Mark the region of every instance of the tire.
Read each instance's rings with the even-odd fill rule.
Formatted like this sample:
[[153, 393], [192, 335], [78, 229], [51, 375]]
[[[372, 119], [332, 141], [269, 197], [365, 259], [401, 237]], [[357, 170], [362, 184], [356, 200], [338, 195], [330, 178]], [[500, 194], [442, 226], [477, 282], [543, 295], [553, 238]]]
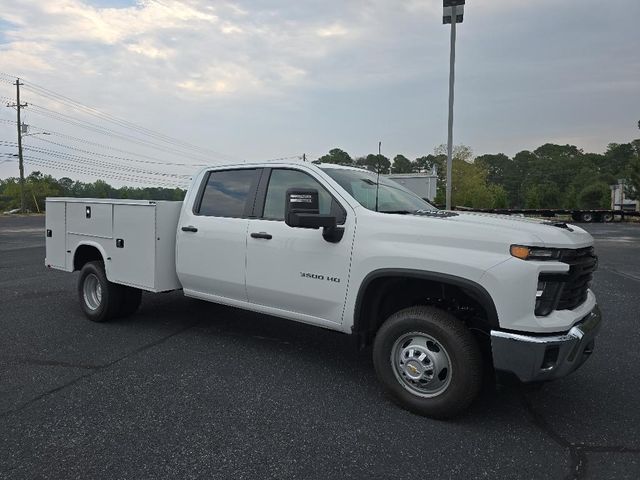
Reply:
[[609, 223], [613, 221], [614, 219], [614, 215], [611, 213], [604, 213], [602, 216], [602, 221], [606, 223]]
[[123, 290], [121, 286], [108, 281], [104, 269], [103, 263], [98, 261], [87, 262], [82, 268], [78, 282], [78, 291], [81, 307], [86, 317], [90, 320], [96, 322], [104, 322], [116, 317], [120, 311], [123, 299]]
[[123, 293], [123, 297], [119, 312], [117, 317], [126, 317], [130, 316], [135, 313], [138, 309], [141, 303], [142, 297], [142, 290], [132, 287], [122, 286]]
[[588, 212], [583, 212], [585, 213], [582, 213], [580, 218], [582, 222], [586, 223], [590, 223], [593, 222], [594, 218], [594, 216], [592, 213]]
[[391, 398], [402, 407], [414, 413], [435, 418], [450, 418], [464, 411], [478, 395], [482, 384], [483, 365], [481, 352], [475, 338], [465, 325], [449, 313], [432, 307], [416, 306], [399, 311], [387, 319], [376, 334], [373, 350], [373, 361], [378, 378]]

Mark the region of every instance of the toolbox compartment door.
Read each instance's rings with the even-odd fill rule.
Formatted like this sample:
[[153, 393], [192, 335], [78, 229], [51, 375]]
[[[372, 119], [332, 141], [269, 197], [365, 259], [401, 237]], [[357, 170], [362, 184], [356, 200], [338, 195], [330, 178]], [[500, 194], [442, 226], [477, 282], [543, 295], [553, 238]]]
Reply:
[[66, 211], [66, 206], [65, 202], [47, 202], [46, 206], [45, 229], [45, 236], [46, 252], [45, 265], [55, 268], [62, 269], [66, 269], [66, 221], [65, 217]]
[[155, 205], [124, 205], [114, 204], [113, 209], [113, 243], [111, 247], [110, 281], [149, 290], [155, 290], [155, 270], [156, 218]]
[[67, 229], [68, 233], [105, 238], [112, 238], [113, 224], [113, 205], [106, 203], [72, 202], [67, 202]]

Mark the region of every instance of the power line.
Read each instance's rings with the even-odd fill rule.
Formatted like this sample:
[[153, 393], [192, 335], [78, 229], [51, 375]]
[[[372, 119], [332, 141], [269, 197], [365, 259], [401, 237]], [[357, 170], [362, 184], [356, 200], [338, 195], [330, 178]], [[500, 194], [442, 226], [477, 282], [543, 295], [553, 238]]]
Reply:
[[171, 166], [188, 167], [197, 166], [199, 167], [206, 166], [206, 164], [191, 164], [167, 162], [159, 161], [143, 160], [127, 157], [115, 156], [83, 149], [67, 145], [49, 140], [42, 137], [33, 137], [40, 142], [43, 142], [67, 149], [80, 152], [89, 155], [130, 162], [147, 164]]
[[[183, 163], [161, 161], [157, 160], [157, 157], [153, 157], [139, 153], [136, 153], [108, 145], [106, 145], [88, 140], [41, 127], [30, 123], [29, 126], [46, 131], [46, 132], [59, 137], [72, 141], [90, 145], [108, 150], [124, 153], [133, 156], [149, 159], [162, 165], [193, 166], [193, 167], [206, 166], [210, 165], [210, 163], [203, 164]], [[0, 118], [0, 123], [15, 125], [16, 121], [3, 119]], [[44, 140], [42, 137], [33, 137], [39, 140]]]
[[[107, 168], [117, 168], [121, 170], [130, 171], [152, 175], [167, 177], [181, 178], [186, 180], [191, 178], [193, 175], [160, 172], [142, 169], [134, 167], [128, 165], [124, 165], [103, 160], [91, 159], [82, 156], [34, 146], [23, 146], [24, 150], [26, 150], [59, 158], [82, 164], [86, 163]], [[6, 146], [15, 146], [15, 142], [0, 140], [0, 143]]]
[[181, 175], [169, 173], [163, 173], [140, 169], [134, 167], [126, 166], [110, 163], [106, 163], [102, 161], [91, 159], [87, 159], [82, 157], [49, 150], [30, 147], [25, 146], [24, 149], [39, 154], [44, 154], [78, 164], [82, 165], [86, 165], [86, 164], [104, 168], [116, 168], [122, 171], [126, 171], [139, 173], [153, 176], [170, 177], [180, 179], [189, 180], [192, 175]]
[[[150, 161], [137, 160], [133, 158], [126, 158], [129, 160], [144, 163], [151, 163], [161, 165], [166, 165], [192, 167], [201, 167], [212, 166], [211, 162], [205, 163], [190, 163], [178, 162], [160, 161], [153, 157], [139, 153], [135, 153], [130, 151], [88, 140], [59, 132], [33, 124], [29, 124], [29, 126], [45, 131], [53, 135], [73, 141], [82, 143], [127, 154], [132, 156], [150, 159]], [[303, 155], [291, 155], [281, 157], [251, 161], [251, 163], [260, 162], [271, 162], [293, 160], [302, 160]], [[0, 122], [3, 123], [15, 125], [15, 121], [0, 118]], [[56, 144], [61, 147], [77, 150], [81, 150], [74, 147], [62, 144]], [[51, 143], [55, 143], [41, 137], [33, 137], [39, 141], [43, 141]], [[91, 154], [107, 156], [93, 151]], [[30, 103], [29, 105], [38, 108], [44, 108]], [[48, 115], [43, 112], [33, 112], [46, 116]], [[52, 112], [57, 115], [64, 115], [57, 112]], [[123, 157], [111, 156], [114, 158], [125, 158]], [[71, 121], [77, 121], [81, 122], [83, 121], [74, 119]], [[165, 152], [166, 148], [160, 148]], [[52, 116], [50, 118], [58, 119]], [[87, 154], [89, 151], [84, 150]], [[181, 152], [182, 155], [186, 154]]]
[[120, 181], [141, 183], [149, 185], [150, 184], [173, 187], [179, 186], [184, 187], [186, 182], [177, 181], [173, 182], [165, 179], [150, 178], [143, 175], [125, 174], [114, 173], [109, 171], [104, 171], [97, 168], [85, 167], [77, 165], [69, 165], [68, 163], [54, 160], [43, 159], [38, 157], [24, 156], [26, 163], [54, 170], [62, 171], [66, 173], [70, 172], [79, 174], [111, 179]]
[[40, 115], [78, 127], [103, 135], [116, 138], [164, 152], [170, 152], [177, 155], [198, 158], [202, 161], [209, 160], [201, 154], [191, 153], [182, 151], [166, 146], [161, 145], [142, 139], [138, 138], [103, 127], [83, 120], [78, 119], [32, 103], [28, 106], [36, 108], [31, 111], [35, 114]]
[[161, 141], [191, 149], [197, 150], [203, 153], [216, 155], [216, 156], [233, 160], [241, 160], [236, 157], [218, 152], [208, 148], [195, 145], [190, 143], [150, 129], [101, 111], [96, 108], [88, 106], [66, 96], [31, 82], [22, 80], [25, 82], [25, 88], [39, 95], [70, 106], [85, 113], [128, 129], [133, 130]]
[[[43, 97], [71, 107], [84, 113], [100, 119], [150, 137], [163, 142], [184, 148], [201, 152], [201, 154], [212, 155], [228, 160], [239, 161], [240, 159], [232, 155], [227, 155], [209, 148], [199, 146], [171, 136], [150, 129], [99, 110], [97, 108], [88, 106], [78, 101], [30, 81], [26, 81], [22, 79], [27, 89], [34, 93]], [[8, 78], [16, 78], [4, 72], [0, 72], [0, 74]], [[9, 83], [7, 79], [3, 82]]]

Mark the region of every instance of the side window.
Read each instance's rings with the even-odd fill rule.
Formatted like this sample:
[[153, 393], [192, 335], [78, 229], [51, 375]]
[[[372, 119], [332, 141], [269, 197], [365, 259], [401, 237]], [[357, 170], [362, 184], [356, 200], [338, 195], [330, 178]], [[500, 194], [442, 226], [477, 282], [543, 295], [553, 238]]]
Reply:
[[245, 207], [256, 178], [256, 169], [243, 169], [241, 170], [217, 171], [211, 172], [204, 189], [197, 214], [207, 216], [232, 217], [243, 217], [245, 214]]
[[332, 210], [333, 198], [321, 184], [309, 175], [303, 172], [295, 170], [279, 169], [274, 169], [271, 173], [267, 190], [263, 214], [263, 218], [273, 220], [284, 220], [285, 202], [285, 197], [286, 191], [290, 188], [310, 188], [317, 189], [319, 193], [320, 214], [329, 214]]

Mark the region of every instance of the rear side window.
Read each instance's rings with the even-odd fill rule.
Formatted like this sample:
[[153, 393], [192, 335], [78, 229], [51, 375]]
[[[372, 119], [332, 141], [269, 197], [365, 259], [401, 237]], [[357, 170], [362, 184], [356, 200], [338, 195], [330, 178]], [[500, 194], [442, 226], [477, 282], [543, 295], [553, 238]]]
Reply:
[[247, 215], [247, 201], [253, 199], [252, 191], [254, 191], [257, 175], [256, 169], [243, 169], [241, 170], [215, 171], [210, 173], [202, 195], [197, 214], [207, 216], [232, 217], [242, 217]]

